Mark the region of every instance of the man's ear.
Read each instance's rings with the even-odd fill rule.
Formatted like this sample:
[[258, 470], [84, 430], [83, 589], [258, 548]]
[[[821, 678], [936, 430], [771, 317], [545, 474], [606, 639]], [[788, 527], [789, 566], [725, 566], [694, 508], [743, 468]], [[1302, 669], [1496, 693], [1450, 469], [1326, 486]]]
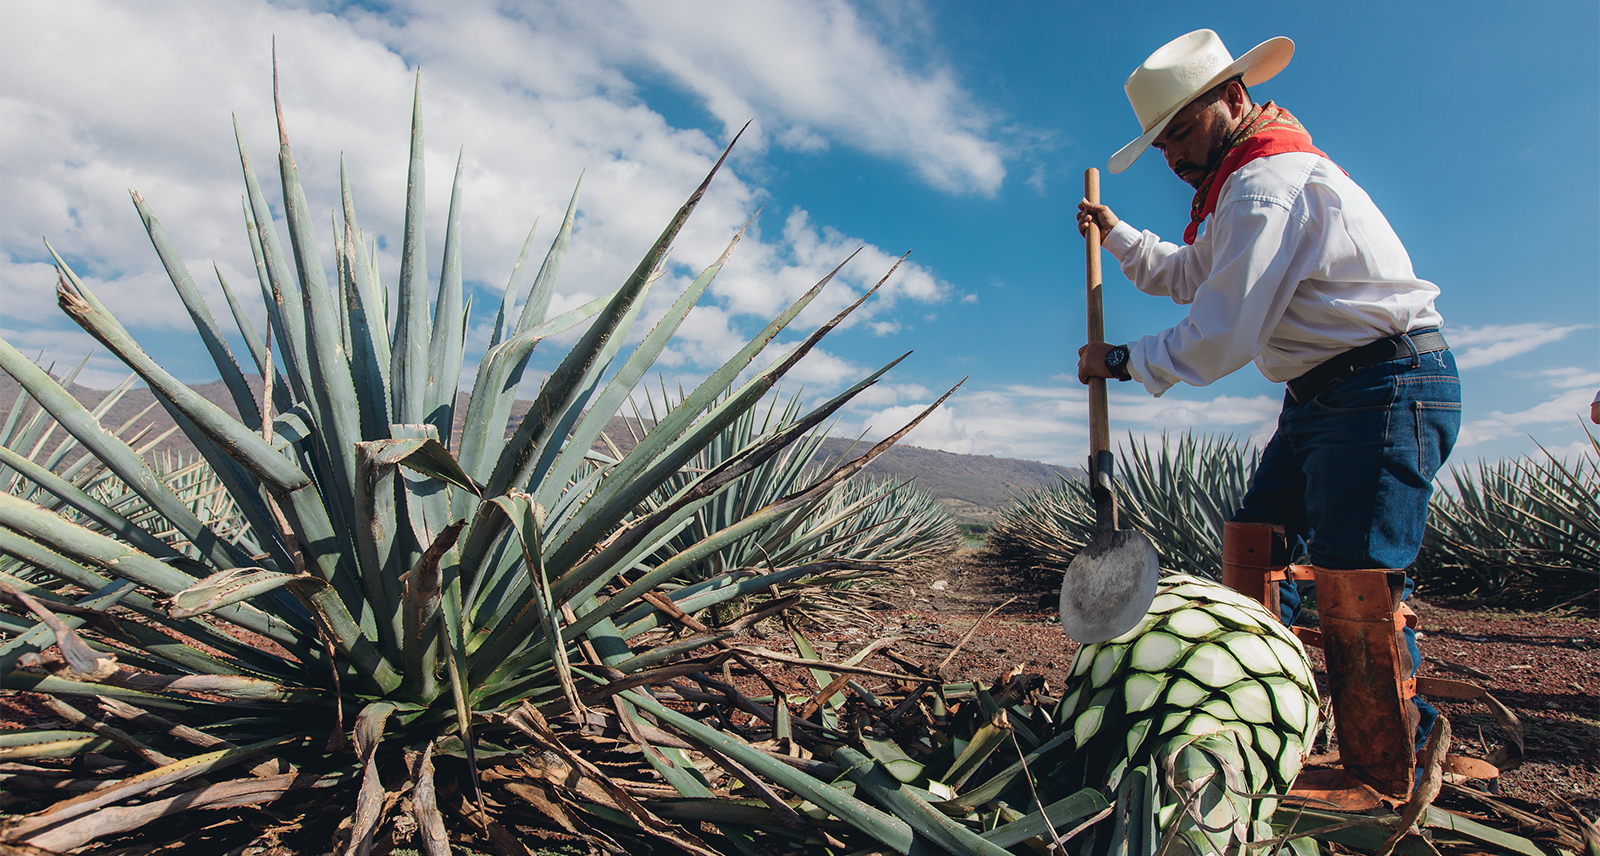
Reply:
[[1253, 106], [1247, 91], [1241, 81], [1236, 78], [1227, 82], [1223, 94], [1223, 99], [1233, 119], [1241, 119]]

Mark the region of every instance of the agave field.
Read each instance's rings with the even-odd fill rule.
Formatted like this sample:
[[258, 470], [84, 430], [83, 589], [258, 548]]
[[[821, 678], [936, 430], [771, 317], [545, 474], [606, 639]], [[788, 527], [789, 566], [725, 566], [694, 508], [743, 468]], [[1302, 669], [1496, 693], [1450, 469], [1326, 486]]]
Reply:
[[[1550, 454], [1467, 467], [1455, 465], [1433, 496], [1423, 549], [1412, 569], [1422, 594], [1467, 597], [1490, 604], [1545, 607], [1572, 604], [1593, 610], [1593, 593], [1600, 588], [1600, 439], [1588, 434], [1593, 453], [1565, 460]], [[1222, 524], [1239, 507], [1260, 451], [1234, 438], [1184, 434], [1154, 445], [1130, 438], [1122, 450], [1117, 485], [1119, 508], [1133, 527], [1147, 533], [1157, 543], [1165, 571], [1216, 577], [1219, 568]], [[1057, 580], [1094, 532], [1094, 506], [1085, 483], [1064, 481], [1056, 487], [1028, 493], [1003, 512], [988, 538], [987, 549], [998, 559], [1027, 570], [1039, 581]]]
[[[1129, 527], [1149, 534], [1158, 547], [1164, 571], [1217, 578], [1221, 562], [1221, 531], [1244, 495], [1259, 452], [1232, 440], [1184, 433], [1170, 443], [1164, 441], [1156, 445], [1131, 439], [1122, 449], [1115, 486], [1119, 512]], [[1004, 511], [993, 526], [986, 541], [987, 550], [1002, 561], [1030, 571], [1038, 580], [1053, 582], [1064, 572], [1077, 552], [1095, 536], [1095, 510], [1085, 482], [1062, 481], [1057, 487], [1027, 493]]]
[[[1401, 812], [1353, 819], [1280, 803], [1318, 732], [1321, 715], [1308, 652], [1264, 610], [1203, 577], [1216, 565], [1214, 538], [1250, 463], [1224, 443], [1190, 440], [1132, 454], [1128, 521], [1142, 529], [1182, 531], [1186, 546], [1161, 547], [1175, 566], [1145, 621], [1119, 638], [1080, 650], [1060, 688], [1024, 671], [958, 677], [939, 667], [896, 655], [894, 633], [824, 655], [818, 641], [862, 613], [852, 600], [888, 588], [907, 563], [947, 557], [960, 540], [944, 510], [914, 486], [857, 475], [942, 401], [885, 441], [835, 461], [816, 452], [830, 419], [904, 356], [810, 409], [776, 394], [780, 380], [872, 292], [774, 357], [766, 352], [832, 279], [825, 276], [700, 384], [672, 395], [646, 393], [642, 381], [739, 242], [738, 234], [642, 335], [634, 327], [675, 239], [722, 165], [694, 190], [615, 291], [565, 313], [549, 312], [573, 231], [577, 191], [539, 267], [515, 258], [473, 377], [463, 383], [470, 302], [462, 277], [460, 167], [435, 278], [425, 253], [421, 95], [413, 112], [404, 242], [392, 290], [360, 225], [347, 180], [331, 234], [318, 234], [279, 111], [278, 195], [264, 191], [241, 140], [245, 226], [267, 315], [254, 320], [225, 280], [231, 328], [216, 319], [150, 202], [134, 193], [134, 206], [233, 403], [231, 411], [208, 401], [157, 364], [59, 254], [59, 306], [149, 387], [200, 458], [159, 458], [140, 423], [101, 424], [119, 389], [88, 410], [67, 392], [81, 364], [55, 375], [0, 339], [0, 367], [22, 386], [0, 436], [0, 691], [36, 713], [28, 727], [0, 730], [0, 848], [8, 852], [541, 853], [555, 840], [568, 852], [733, 854], [1314, 853], [1326, 844], [1551, 854], [1585, 846], [1565, 827], [1536, 840], [1414, 801]], [[1518, 471], [1518, 491], [1458, 492], [1461, 522], [1537, 516], [1542, 546], [1515, 560], [1561, 564], [1548, 547], [1574, 526], [1592, 534], [1593, 466]], [[519, 421], [511, 405], [535, 347], [560, 333], [572, 341]], [[1016, 543], [1073, 546], [1071, 526], [1008, 528]], [[1473, 564], [1468, 529], [1456, 529], [1449, 561]], [[625, 444], [604, 433], [617, 414], [636, 430]]]

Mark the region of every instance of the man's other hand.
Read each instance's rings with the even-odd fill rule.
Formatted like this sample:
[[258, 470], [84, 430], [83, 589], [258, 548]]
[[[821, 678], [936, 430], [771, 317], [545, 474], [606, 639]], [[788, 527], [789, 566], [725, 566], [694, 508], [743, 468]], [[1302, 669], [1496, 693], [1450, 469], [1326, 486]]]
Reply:
[[1081, 199], [1078, 208], [1077, 221], [1080, 234], [1087, 236], [1088, 224], [1092, 221], [1098, 225], [1102, 239], [1117, 225], [1119, 219], [1108, 206], [1088, 202], [1087, 199]]
[[1106, 354], [1115, 346], [1105, 342], [1090, 342], [1079, 349], [1079, 356], [1078, 377], [1081, 383], [1088, 384], [1091, 378], [1098, 377], [1109, 379], [1119, 379], [1109, 368], [1105, 362]]

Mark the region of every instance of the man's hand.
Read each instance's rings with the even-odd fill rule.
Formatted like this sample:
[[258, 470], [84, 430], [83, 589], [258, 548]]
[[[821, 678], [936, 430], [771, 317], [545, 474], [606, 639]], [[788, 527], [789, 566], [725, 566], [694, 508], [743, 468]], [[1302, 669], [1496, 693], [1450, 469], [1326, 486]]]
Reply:
[[1115, 345], [1103, 342], [1090, 342], [1079, 349], [1079, 358], [1078, 377], [1081, 383], [1088, 384], [1090, 379], [1096, 377], [1119, 380], [1127, 380], [1131, 378], [1116, 374], [1106, 365], [1105, 356]]
[[1098, 225], [1102, 239], [1117, 225], [1119, 219], [1108, 206], [1088, 202], [1087, 199], [1081, 199], [1078, 208], [1077, 221], [1080, 234], [1087, 236], [1088, 224], [1092, 221]]
[[1591, 404], [1590, 415], [1591, 422], [1595, 424], [1600, 424], [1600, 398], [1598, 398]]

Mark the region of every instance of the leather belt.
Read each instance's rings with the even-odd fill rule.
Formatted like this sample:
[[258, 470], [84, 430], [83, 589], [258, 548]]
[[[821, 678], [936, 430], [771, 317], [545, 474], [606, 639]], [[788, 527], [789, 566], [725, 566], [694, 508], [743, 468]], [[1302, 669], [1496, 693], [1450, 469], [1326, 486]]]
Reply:
[[1387, 337], [1344, 352], [1321, 363], [1300, 377], [1287, 383], [1288, 392], [1294, 400], [1302, 403], [1313, 398], [1335, 382], [1359, 370], [1388, 361], [1445, 350], [1449, 347], [1442, 333], [1437, 327]]

